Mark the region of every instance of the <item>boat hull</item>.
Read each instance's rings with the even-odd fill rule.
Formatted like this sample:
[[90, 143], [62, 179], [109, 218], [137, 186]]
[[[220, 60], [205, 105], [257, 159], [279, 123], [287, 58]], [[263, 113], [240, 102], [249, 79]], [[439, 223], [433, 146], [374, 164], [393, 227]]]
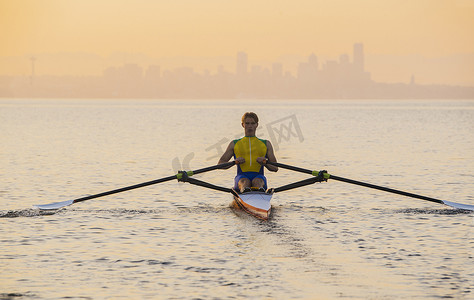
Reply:
[[234, 198], [233, 205], [256, 217], [263, 220], [267, 220], [270, 216], [271, 212], [271, 206], [270, 202], [273, 194], [264, 193], [266, 192], [253, 191], [240, 194], [234, 191]]

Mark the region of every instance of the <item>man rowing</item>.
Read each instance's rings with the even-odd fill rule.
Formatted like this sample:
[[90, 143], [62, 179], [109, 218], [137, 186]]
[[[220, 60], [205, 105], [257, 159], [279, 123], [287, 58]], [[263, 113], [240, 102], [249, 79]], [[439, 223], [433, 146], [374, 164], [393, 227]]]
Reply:
[[234, 188], [242, 193], [250, 191], [252, 187], [262, 191], [267, 191], [267, 181], [264, 175], [264, 167], [273, 172], [278, 171], [278, 167], [273, 165], [266, 164], [267, 160], [271, 162], [277, 162], [271, 143], [267, 140], [260, 139], [256, 137], [256, 130], [258, 126], [258, 116], [252, 112], [246, 112], [242, 117], [242, 126], [244, 129], [245, 136], [239, 139], [230, 142], [226, 150], [219, 160], [218, 164], [228, 162], [233, 156], [237, 164], [237, 175], [235, 178]]

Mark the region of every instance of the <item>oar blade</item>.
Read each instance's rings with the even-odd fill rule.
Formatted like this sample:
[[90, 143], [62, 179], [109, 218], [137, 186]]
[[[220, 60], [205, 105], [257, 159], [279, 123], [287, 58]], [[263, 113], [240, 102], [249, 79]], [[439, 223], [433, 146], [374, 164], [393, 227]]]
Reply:
[[68, 201], [57, 202], [48, 204], [38, 205], [34, 205], [34, 207], [39, 209], [42, 210], [56, 210], [66, 206], [70, 205], [74, 203], [74, 200], [66, 200]]
[[471, 205], [446, 201], [443, 200], [443, 203], [446, 205], [453, 207], [453, 208], [467, 210], [474, 211], [474, 205]]

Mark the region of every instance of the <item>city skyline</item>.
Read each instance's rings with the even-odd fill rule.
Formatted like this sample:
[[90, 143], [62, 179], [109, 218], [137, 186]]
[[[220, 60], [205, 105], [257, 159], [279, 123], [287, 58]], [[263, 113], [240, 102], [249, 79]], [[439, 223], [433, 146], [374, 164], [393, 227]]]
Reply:
[[191, 67], [184, 66], [172, 69], [164, 69], [158, 65], [141, 66], [135, 63], [129, 63], [105, 68], [100, 76], [66, 76], [36, 75], [36, 56], [30, 56], [30, 76], [0, 76], [0, 97], [14, 97], [119, 98], [219, 98], [225, 99], [248, 98], [292, 99], [299, 98], [330, 99], [339, 98], [343, 99], [372, 98], [474, 98], [474, 87], [469, 87], [442, 85], [425, 85], [416, 83], [416, 77], [412, 74], [405, 83], [386, 83], [373, 80], [371, 73], [365, 66], [365, 52], [363, 43], [354, 43], [351, 55], [341, 53], [337, 60], [322, 61], [313, 53], [303, 61], [299, 62], [295, 74], [285, 70], [283, 63], [273, 62], [270, 67], [266, 67], [249, 63], [249, 55], [241, 50], [235, 54], [233, 71], [228, 71], [220, 65], [214, 73], [209, 71], [197, 72]]
[[[44, 76], [101, 76], [107, 67], [117, 67], [129, 64], [136, 64], [144, 68], [150, 65], [159, 65], [162, 70], [171, 70], [183, 68], [190, 68], [199, 73], [217, 73], [221, 70], [233, 72], [235, 68], [235, 60], [234, 56], [212, 57], [181, 57], [158, 59], [152, 59], [143, 54], [133, 53], [118, 53], [106, 58], [87, 53], [58, 53], [54, 54], [30, 54], [18, 57], [0, 58], [0, 76], [15, 77], [32, 75], [32, 63], [34, 59], [35, 75]], [[428, 85], [432, 84], [466, 86], [474, 86], [474, 53], [470, 54], [430, 58], [417, 55], [400, 57], [389, 55], [380, 55], [376, 56], [364, 54], [364, 63], [371, 72], [374, 81], [389, 83], [405, 83], [410, 82], [412, 77], [416, 78], [417, 83]], [[318, 55], [318, 51], [313, 51], [306, 56], [290, 55], [280, 57], [275, 61], [268, 60], [258, 61], [252, 56], [243, 51], [237, 51], [247, 54], [249, 67], [258, 66], [271, 69], [273, 64], [281, 64], [284, 72], [288, 72], [296, 76], [300, 64], [311, 55], [316, 55], [321, 62], [336, 61], [348, 56], [347, 51], [330, 57]], [[16, 72], [7, 72], [11, 68], [3, 67], [14, 65], [20, 70]], [[68, 67], [65, 73], [63, 69], [64, 65]]]
[[384, 1], [366, 0], [355, 1], [347, 0], [326, 1], [318, 0], [302, 0], [297, 2], [281, 0], [204, 1], [184, 0], [176, 1], [118, 0], [84, 1], [66, 0], [7, 0], [0, 2], [0, 34], [2, 41], [0, 52], [0, 76], [26, 76], [31, 74], [31, 57], [36, 57], [36, 75], [100, 76], [106, 67], [135, 63], [141, 66], [156, 65], [169, 70], [186, 66], [202, 73], [206, 70], [214, 74], [219, 69], [234, 71], [234, 53], [243, 52], [248, 54], [249, 65], [258, 65], [269, 69], [274, 62], [283, 64], [284, 72], [296, 73], [299, 64], [314, 52], [320, 61], [339, 60], [339, 55], [347, 53], [354, 41], [366, 45], [365, 64], [376, 82], [395, 83], [409, 82], [413, 74], [419, 84], [438, 84], [474, 86], [474, 2], [470, 0], [434, 0], [430, 1], [388, 0]]

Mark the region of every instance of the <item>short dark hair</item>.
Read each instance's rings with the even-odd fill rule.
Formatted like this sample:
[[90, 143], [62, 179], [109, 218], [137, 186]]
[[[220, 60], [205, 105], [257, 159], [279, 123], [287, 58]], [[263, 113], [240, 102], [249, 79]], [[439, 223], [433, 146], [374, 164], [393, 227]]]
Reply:
[[246, 112], [242, 117], [242, 123], [245, 123], [245, 119], [247, 118], [251, 118], [257, 123], [259, 122], [258, 115], [253, 112]]

